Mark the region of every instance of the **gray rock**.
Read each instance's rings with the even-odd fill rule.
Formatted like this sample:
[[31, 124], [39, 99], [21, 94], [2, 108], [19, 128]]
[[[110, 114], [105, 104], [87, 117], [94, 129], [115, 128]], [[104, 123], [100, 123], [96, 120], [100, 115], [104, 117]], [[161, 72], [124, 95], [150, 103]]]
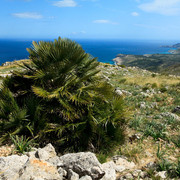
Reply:
[[92, 178], [91, 177], [86, 175], [86, 176], [81, 177], [79, 180], [92, 180]]
[[133, 169], [135, 166], [134, 162], [129, 162], [125, 159], [120, 157], [115, 161], [115, 164], [120, 166], [123, 167], [128, 170], [129, 169]]
[[158, 165], [154, 162], [150, 162], [144, 167], [146, 168], [155, 169], [157, 166]]
[[4, 179], [2, 178], [9, 180], [13, 180], [17, 178], [18, 178], [19, 174], [18, 173], [19, 171], [27, 161], [28, 160], [28, 156], [25, 155], [21, 156], [15, 155], [11, 155], [13, 156], [4, 157], [0, 157], [0, 179]]
[[66, 177], [67, 175], [67, 170], [66, 172], [63, 168], [59, 167], [61, 168], [58, 168], [58, 172], [61, 176]]
[[68, 180], [79, 180], [79, 175], [78, 174], [74, 172], [70, 169], [68, 172]]
[[167, 177], [167, 172], [165, 171], [160, 171], [162, 172], [157, 172], [155, 175], [155, 177], [160, 177], [162, 179], [166, 179]]
[[103, 180], [116, 180], [116, 175], [115, 166], [116, 166], [114, 162], [112, 161], [102, 164], [102, 168], [105, 173], [105, 174], [102, 179]]
[[127, 173], [124, 177], [125, 178], [129, 180], [134, 178], [133, 177], [131, 173]]
[[66, 170], [67, 171], [70, 169], [78, 174], [79, 174], [80, 177], [88, 175], [89, 177], [90, 175], [93, 180], [96, 179], [101, 179], [105, 174], [105, 173], [102, 169], [101, 165], [94, 154], [90, 152], [83, 152], [79, 153], [72, 153], [64, 155], [59, 158], [62, 163], [62, 168]]
[[173, 118], [178, 121], [180, 121], [180, 117], [177, 115], [173, 113], [167, 112], [163, 113], [161, 113], [161, 116], [165, 117], [169, 117]]
[[117, 95], [122, 96], [123, 94], [124, 93], [120, 90], [116, 89], [115, 91]]
[[139, 178], [142, 171], [140, 170], [135, 170], [135, 172], [134, 170], [132, 174], [134, 177], [138, 177], [139, 175]]
[[19, 172], [19, 176], [18, 180], [27, 180], [36, 179], [38, 180], [43, 179], [50, 180], [54, 179], [58, 180], [62, 180], [63, 178], [58, 172], [57, 168], [51, 164], [45, 161], [35, 158], [33, 159], [29, 159], [25, 164], [21, 170]]
[[54, 148], [50, 143], [48, 144], [43, 148], [39, 148], [37, 151], [38, 156], [40, 160], [48, 161], [50, 159], [56, 157], [56, 153]]
[[173, 113], [179, 113], [180, 115], [180, 106], [178, 106], [174, 108], [172, 112]]

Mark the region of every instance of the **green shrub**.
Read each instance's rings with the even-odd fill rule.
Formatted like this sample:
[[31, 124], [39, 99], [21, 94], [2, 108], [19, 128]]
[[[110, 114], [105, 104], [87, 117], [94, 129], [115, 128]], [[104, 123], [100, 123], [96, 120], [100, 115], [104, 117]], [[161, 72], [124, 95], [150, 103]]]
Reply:
[[15, 146], [15, 152], [20, 153], [29, 152], [31, 149], [34, 144], [35, 146], [35, 144], [32, 139], [30, 141], [30, 139], [23, 136], [19, 137], [16, 135], [17, 136], [10, 135], [10, 137], [12, 141]]
[[123, 68], [127, 67], [124, 65], [118, 65], [119, 67]]
[[126, 82], [128, 80], [124, 78], [122, 79], [120, 79], [119, 82], [120, 83], [122, 84]]
[[151, 87], [154, 89], [158, 87], [156, 83], [153, 83]]
[[157, 75], [153, 73], [151, 76], [154, 77], [158, 76]]
[[80, 151], [88, 149], [91, 143], [98, 152], [103, 148], [107, 150], [109, 149], [113, 150], [117, 143], [123, 142], [125, 122], [124, 107], [122, 98], [116, 95], [113, 87], [104, 80], [100, 75], [97, 67], [99, 64], [95, 58], [85, 52], [80, 45], [70, 40], [60, 38], [52, 42], [33, 42], [32, 48], [27, 49], [30, 55], [30, 63], [23, 65], [24, 70], [20, 72], [15, 71], [12, 76], [5, 79], [0, 90], [0, 124], [1, 142], [5, 141], [8, 137], [8, 133], [21, 136], [22, 135], [31, 138], [35, 138], [40, 145], [50, 142], [57, 146], [63, 151]]

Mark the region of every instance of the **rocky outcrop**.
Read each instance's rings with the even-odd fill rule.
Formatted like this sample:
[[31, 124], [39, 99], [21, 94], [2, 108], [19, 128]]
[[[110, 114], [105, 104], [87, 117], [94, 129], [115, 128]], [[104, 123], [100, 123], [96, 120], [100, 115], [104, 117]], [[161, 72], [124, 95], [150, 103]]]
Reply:
[[[46, 180], [61, 180], [65, 179], [70, 180], [95, 180], [102, 179], [106, 173], [103, 169], [103, 166], [99, 162], [94, 154], [90, 152], [73, 153], [64, 155], [65, 156], [58, 157], [53, 146], [49, 144], [43, 148], [39, 148], [31, 152], [25, 153], [26, 154], [21, 156], [17, 155], [14, 155], [6, 157], [0, 157], [0, 179], [9, 180]], [[104, 180], [109, 180], [105, 178]]]
[[[89, 152], [71, 153], [58, 157], [53, 146], [49, 144], [43, 148], [34, 149], [34, 151], [26, 153], [23, 155], [14, 155], [6, 157], [0, 157], [0, 179], [5, 180], [105, 180], [128, 179], [135, 179], [139, 178], [143, 179], [147, 177], [147, 173], [140, 169], [136, 169], [136, 165], [132, 162], [129, 162], [125, 157], [121, 156], [114, 156], [112, 160], [103, 164], [99, 163], [94, 153]], [[163, 178], [167, 175], [165, 172], [161, 172], [155, 176]]]

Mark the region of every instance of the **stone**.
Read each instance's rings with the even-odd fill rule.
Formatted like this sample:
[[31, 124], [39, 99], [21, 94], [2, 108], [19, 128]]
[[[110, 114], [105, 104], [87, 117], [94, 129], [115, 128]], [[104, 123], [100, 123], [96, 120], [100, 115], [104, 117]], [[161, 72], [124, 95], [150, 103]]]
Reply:
[[135, 170], [136, 171], [133, 171], [132, 175], [135, 177], [141, 176], [140, 175], [142, 171], [140, 170]]
[[63, 168], [59, 167], [61, 168], [58, 168], [58, 172], [61, 176], [66, 177], [67, 175], [67, 170], [66, 172]]
[[140, 105], [140, 109], [146, 109], [146, 105], [145, 102], [141, 102]]
[[92, 180], [92, 178], [91, 177], [86, 175], [86, 176], [81, 177], [79, 180]]
[[50, 143], [48, 144], [43, 148], [39, 148], [37, 151], [38, 156], [40, 160], [48, 161], [51, 157], [52, 158], [56, 157], [56, 153], [54, 148]]
[[162, 172], [157, 172], [155, 175], [155, 177], [159, 177], [163, 179], [166, 179], [167, 177], [167, 172], [165, 171], [160, 171]]
[[105, 163], [102, 164], [102, 168], [105, 173], [105, 174], [102, 179], [103, 180], [116, 180], [116, 175], [115, 166], [116, 166], [114, 162], [112, 161]]
[[70, 169], [68, 173], [68, 180], [79, 180], [79, 175], [78, 174], [74, 172]]
[[161, 113], [161, 116], [166, 117], [171, 117], [178, 121], [180, 121], [180, 117], [177, 115], [173, 113], [167, 112], [163, 113]]
[[19, 172], [19, 179], [17, 180], [26, 180], [37, 179], [37, 180], [41, 179], [52, 180], [52, 179], [61, 180], [63, 179], [62, 175], [59, 174], [57, 168], [51, 164], [45, 161], [35, 158], [33, 159], [28, 159], [28, 161], [27, 161]]
[[20, 156], [16, 155], [11, 155], [13, 156], [4, 157], [0, 157], [0, 179], [5, 179], [12, 180], [17, 179], [19, 175], [18, 173], [19, 171], [27, 161], [28, 160], [28, 156], [24, 155]]
[[132, 179], [133, 179], [133, 177], [131, 173], [127, 173], [124, 177], [129, 180]]
[[101, 179], [105, 174], [105, 173], [102, 169], [101, 165], [94, 154], [90, 152], [81, 152], [79, 153], [71, 153], [64, 155], [59, 158], [62, 163], [61, 167], [67, 171], [70, 169], [79, 175], [80, 177], [88, 175], [89, 176], [94, 180], [95, 179]]
[[149, 162], [145, 167], [145, 168], [154, 169], [158, 166], [157, 165], [155, 162]]
[[115, 164], [123, 167], [128, 170], [129, 169], [133, 169], [135, 167], [135, 163], [133, 162], [129, 162], [125, 159], [120, 157], [115, 161]]
[[180, 114], [180, 106], [175, 107], [172, 111], [172, 113], [176, 113]]
[[120, 90], [116, 89], [115, 91], [117, 95], [122, 96], [123, 94], [124, 93]]

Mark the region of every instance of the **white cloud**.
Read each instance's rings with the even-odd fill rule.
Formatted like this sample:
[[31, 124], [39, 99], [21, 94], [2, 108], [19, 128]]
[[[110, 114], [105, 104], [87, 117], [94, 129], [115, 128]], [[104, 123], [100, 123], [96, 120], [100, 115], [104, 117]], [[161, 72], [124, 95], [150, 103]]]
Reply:
[[30, 19], [41, 19], [44, 17], [42, 15], [35, 12], [25, 12], [23, 13], [13, 13], [12, 15], [19, 18]]
[[77, 3], [73, 0], [61, 0], [63, 1], [58, 1], [53, 3], [54, 6], [61, 7], [76, 7], [77, 5]]
[[135, 12], [132, 12], [131, 15], [134, 16], [139, 16], [139, 13]]
[[83, 30], [79, 32], [73, 32], [70, 34], [74, 35], [85, 34], [86, 34], [86, 31]]
[[93, 23], [106, 24], [119, 24], [117, 22], [113, 22], [108, 20], [100, 19], [102, 20], [94, 20]]
[[139, 8], [146, 12], [153, 12], [158, 13], [164, 15], [174, 15], [179, 14], [180, 10], [180, 0], [153, 0], [153, 1], [148, 3], [144, 3], [140, 5], [139, 4]]

